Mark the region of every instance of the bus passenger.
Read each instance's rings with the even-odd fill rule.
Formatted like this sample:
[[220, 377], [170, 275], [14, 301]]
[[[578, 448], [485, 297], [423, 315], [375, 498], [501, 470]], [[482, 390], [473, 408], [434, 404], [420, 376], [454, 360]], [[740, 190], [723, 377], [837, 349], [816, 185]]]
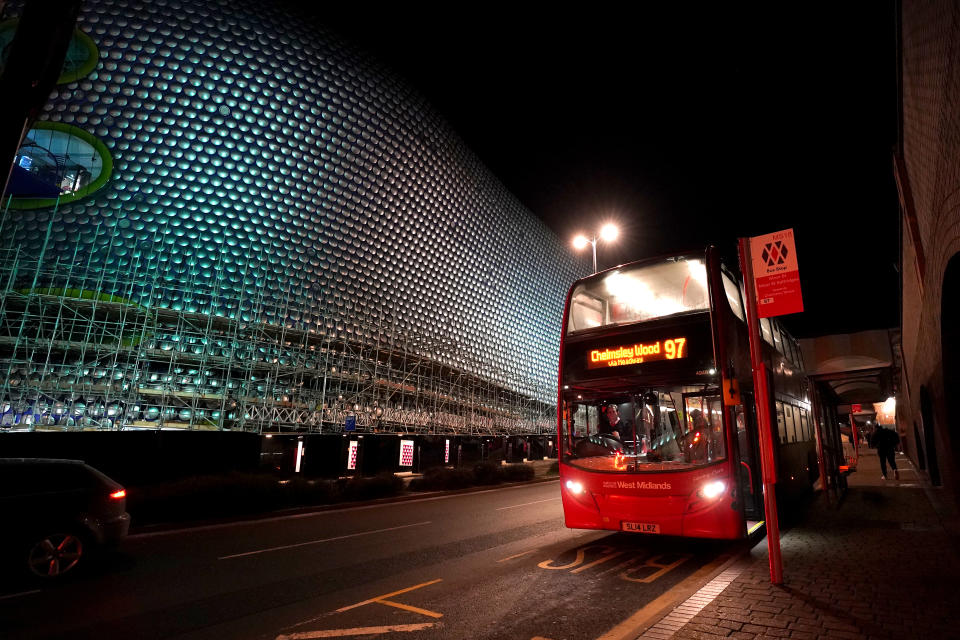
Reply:
[[707, 439], [709, 435], [709, 425], [703, 413], [700, 409], [692, 409], [689, 413], [691, 423], [691, 427], [686, 436], [685, 448], [684, 452], [688, 462], [704, 462], [707, 458]]

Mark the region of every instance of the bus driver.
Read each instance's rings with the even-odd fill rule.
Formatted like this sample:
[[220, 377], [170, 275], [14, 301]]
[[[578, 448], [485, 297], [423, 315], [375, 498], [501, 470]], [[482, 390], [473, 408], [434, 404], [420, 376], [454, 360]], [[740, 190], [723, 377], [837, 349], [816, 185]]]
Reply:
[[609, 435], [619, 440], [622, 440], [622, 435], [627, 435], [630, 430], [630, 425], [625, 421], [620, 418], [618, 405], [611, 403], [606, 406], [604, 412], [606, 417], [607, 425], [605, 429], [601, 424], [601, 433], [604, 435]]

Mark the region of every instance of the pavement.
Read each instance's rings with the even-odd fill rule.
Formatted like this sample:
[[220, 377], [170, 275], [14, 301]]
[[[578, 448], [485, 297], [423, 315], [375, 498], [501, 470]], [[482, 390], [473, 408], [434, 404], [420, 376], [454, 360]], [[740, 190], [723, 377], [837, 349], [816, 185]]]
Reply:
[[857, 470], [848, 477], [849, 488], [842, 500], [828, 504], [822, 491], [781, 535], [784, 583], [780, 586], [771, 585], [766, 539], [735, 560], [695, 594], [674, 607], [638, 637], [644, 639], [785, 638], [808, 639], [820, 638], [845, 639], [960, 638], [960, 519], [955, 506], [946, 503], [939, 489], [930, 486], [924, 473], [918, 472], [904, 455], [896, 454], [901, 479], [882, 479], [876, 451], [863, 448]]

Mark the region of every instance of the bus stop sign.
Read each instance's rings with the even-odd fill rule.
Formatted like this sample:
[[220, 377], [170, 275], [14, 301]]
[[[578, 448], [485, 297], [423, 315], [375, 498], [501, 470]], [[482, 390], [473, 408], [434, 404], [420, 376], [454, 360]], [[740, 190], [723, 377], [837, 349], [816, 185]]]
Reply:
[[758, 317], [765, 318], [802, 312], [803, 306], [793, 229], [788, 229], [766, 235], [750, 238], [750, 246], [757, 303]]

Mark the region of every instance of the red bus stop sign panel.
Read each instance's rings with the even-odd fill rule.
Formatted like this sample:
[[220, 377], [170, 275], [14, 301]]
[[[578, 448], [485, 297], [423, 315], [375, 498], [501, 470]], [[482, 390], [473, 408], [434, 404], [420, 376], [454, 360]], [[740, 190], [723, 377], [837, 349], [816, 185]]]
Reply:
[[793, 230], [787, 230], [750, 238], [758, 314], [761, 319], [788, 314], [802, 312], [803, 308], [801, 289]]

